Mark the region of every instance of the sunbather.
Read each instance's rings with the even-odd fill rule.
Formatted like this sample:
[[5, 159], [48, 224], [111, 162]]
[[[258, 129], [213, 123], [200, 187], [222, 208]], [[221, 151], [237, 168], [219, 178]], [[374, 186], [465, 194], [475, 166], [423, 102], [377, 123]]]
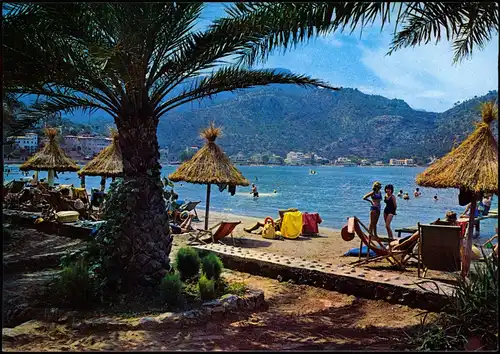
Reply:
[[[440, 224], [445, 224], [451, 226], [458, 226], [456, 213], [452, 211], [447, 211], [445, 216], [445, 220], [441, 222], [440, 218], [433, 222], [429, 224], [434, 224], [438, 222], [438, 220]], [[417, 237], [420, 233], [418, 231], [413, 234], [409, 236], [398, 239], [390, 242], [390, 247], [392, 247], [396, 246], [413, 237]]]
[[189, 214], [188, 214], [187, 218], [184, 220], [180, 226], [172, 223], [170, 223], [170, 227], [172, 234], [179, 234], [186, 233], [193, 230], [191, 226], [193, 215]]
[[[259, 229], [264, 227], [264, 223], [262, 222], [256, 222], [256, 224], [249, 228], [244, 228], [244, 231], [251, 233], [251, 232]], [[275, 228], [275, 231], [280, 231], [281, 219], [277, 219], [274, 224]], [[263, 230], [259, 230], [259, 235], [262, 231]]]

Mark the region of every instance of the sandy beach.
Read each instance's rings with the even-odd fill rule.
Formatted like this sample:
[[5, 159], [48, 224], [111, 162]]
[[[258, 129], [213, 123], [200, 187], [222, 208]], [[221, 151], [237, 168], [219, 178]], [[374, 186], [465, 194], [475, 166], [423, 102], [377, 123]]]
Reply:
[[[306, 236], [301, 236], [294, 240], [271, 240], [262, 238], [258, 231], [251, 233], [244, 231], [244, 228], [252, 226], [258, 221], [263, 222], [265, 217], [258, 218], [219, 212], [210, 212], [209, 217], [209, 227], [218, 223], [223, 220], [228, 221], [241, 221], [241, 224], [237, 226], [233, 234], [236, 240], [238, 246], [245, 248], [253, 248], [284, 255], [329, 262], [334, 264], [345, 263], [349, 263], [356, 260], [356, 257], [344, 257], [343, 254], [353, 247], [359, 247], [359, 239], [355, 238], [349, 242], [344, 241], [341, 237], [340, 230], [331, 229], [319, 226], [319, 235], [310, 237]], [[174, 235], [174, 250], [185, 245], [188, 241], [189, 234]], [[198, 228], [204, 228], [202, 212], [201, 209], [198, 213], [201, 221], [193, 223], [193, 227]], [[230, 236], [225, 242], [231, 244]]]

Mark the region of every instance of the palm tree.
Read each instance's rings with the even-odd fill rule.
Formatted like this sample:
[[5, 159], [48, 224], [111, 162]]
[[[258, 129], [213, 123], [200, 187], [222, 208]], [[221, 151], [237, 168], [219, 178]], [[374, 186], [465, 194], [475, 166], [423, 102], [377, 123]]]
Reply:
[[394, 22], [394, 36], [388, 52], [389, 55], [398, 49], [430, 42], [433, 38], [437, 43], [444, 38], [453, 41], [454, 58], [453, 64], [471, 56], [475, 48], [481, 49], [498, 33], [499, 21], [498, 2], [357, 2], [263, 3], [247, 3], [237, 3], [226, 10], [232, 18], [271, 28], [268, 35], [255, 42], [254, 46], [239, 57], [241, 64], [249, 65], [266, 58], [274, 49], [285, 49], [308, 40], [312, 37], [329, 33], [360, 30], [379, 19], [382, 27]]
[[[113, 117], [118, 130], [124, 170], [123, 192], [127, 196], [108, 208], [114, 210], [116, 218], [107, 222], [108, 237], [106, 249], [110, 258], [108, 272], [120, 272], [124, 282], [132, 285], [142, 282], [149, 284], [162, 276], [168, 268], [172, 240], [169, 230], [160, 178], [159, 151], [157, 139], [157, 127], [160, 117], [179, 105], [226, 91], [273, 83], [331, 87], [321, 81], [298, 75], [277, 73], [269, 70], [248, 70], [225, 65], [227, 57], [241, 53], [268, 34], [262, 26], [241, 20], [221, 19], [204, 31], [193, 30], [204, 3], [93, 3], [35, 4], [9, 4], [4, 20], [4, 65], [8, 70], [7, 87], [10, 92], [37, 95], [45, 98], [34, 108], [44, 112], [72, 111], [77, 109], [92, 110], [103, 110]], [[36, 78], [26, 77], [26, 73], [37, 72]], [[180, 87], [182, 92], [174, 94], [174, 90]]]

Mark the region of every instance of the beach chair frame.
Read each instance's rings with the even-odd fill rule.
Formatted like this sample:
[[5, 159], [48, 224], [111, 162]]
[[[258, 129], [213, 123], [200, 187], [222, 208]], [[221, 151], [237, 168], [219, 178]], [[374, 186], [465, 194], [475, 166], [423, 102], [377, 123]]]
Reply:
[[182, 205], [178, 208], [180, 212], [185, 211], [189, 211], [187, 212], [193, 211], [195, 211], [194, 212], [196, 219], [192, 220], [195, 221], [199, 221], [199, 218], [196, 210], [196, 206], [202, 201], [190, 201]]
[[[233, 246], [235, 246], [235, 242], [233, 232], [237, 225], [241, 224], [241, 221], [232, 222], [222, 221], [206, 230], [198, 229], [194, 233], [190, 233], [191, 237], [195, 238], [189, 244], [193, 244], [197, 242], [203, 244], [208, 244], [199, 238], [204, 235], [210, 234], [213, 243], [218, 242], [222, 244], [221, 240], [225, 237], [230, 235], [232, 240]], [[216, 228], [215, 232], [212, 231]]]
[[[387, 247], [382, 243], [381, 239], [372, 235], [369, 229], [355, 216], [354, 217], [355, 222], [359, 224], [362, 228], [366, 230], [368, 234], [367, 242], [361, 238], [360, 243], [359, 255], [359, 259], [349, 264], [358, 266], [364, 264], [375, 261], [380, 261], [384, 259], [387, 259], [391, 265], [399, 268], [404, 269], [406, 264], [414, 256], [412, 251], [404, 250], [400, 251], [391, 249]], [[363, 243], [365, 243], [367, 247], [367, 257], [364, 259], [361, 258], [361, 251]], [[375, 257], [370, 257], [370, 249], [380, 253], [382, 252], [383, 254], [376, 255]]]
[[[425, 277], [429, 269], [432, 270], [452, 272], [461, 270], [461, 252], [463, 238], [462, 234], [462, 230], [460, 226], [435, 225], [429, 224], [427, 225], [418, 223], [419, 234], [418, 261], [418, 268], [417, 273], [418, 277]], [[436, 231], [433, 235], [429, 230]]]

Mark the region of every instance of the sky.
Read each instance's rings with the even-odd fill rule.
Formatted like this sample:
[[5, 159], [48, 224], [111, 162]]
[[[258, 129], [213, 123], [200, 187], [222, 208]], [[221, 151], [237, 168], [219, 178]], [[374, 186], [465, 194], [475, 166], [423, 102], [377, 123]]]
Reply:
[[[491, 40], [483, 50], [475, 49], [471, 59], [465, 59], [458, 65], [452, 64], [453, 52], [451, 43], [443, 40], [437, 45], [433, 42], [415, 47], [401, 49], [390, 56], [386, 56], [392, 37], [393, 27], [389, 26], [381, 31], [379, 24], [375, 23], [371, 28], [364, 28], [360, 39], [359, 30], [352, 35], [337, 33], [315, 39], [284, 54], [278, 52], [270, 56], [264, 64], [260, 64], [255, 68], [286, 68], [297, 74], [304, 74], [326, 81], [335, 86], [354, 88], [368, 94], [375, 94], [390, 98], [404, 99], [412, 108], [436, 112], [442, 112], [452, 107], [455, 102], [486, 94], [489, 90], [498, 90], [498, 34]], [[207, 3], [199, 24], [200, 28], [209, 24], [211, 20], [224, 15], [224, 3]]]

